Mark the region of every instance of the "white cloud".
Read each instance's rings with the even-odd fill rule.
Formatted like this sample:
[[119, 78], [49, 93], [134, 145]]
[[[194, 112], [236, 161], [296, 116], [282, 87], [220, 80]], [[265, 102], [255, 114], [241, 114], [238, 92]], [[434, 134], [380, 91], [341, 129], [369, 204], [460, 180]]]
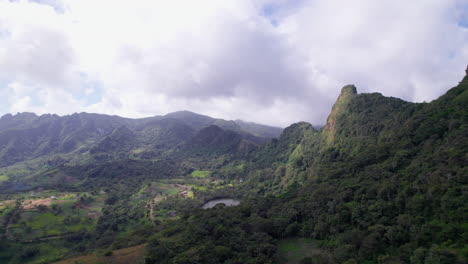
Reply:
[[[401, 97], [413, 101], [432, 100], [461, 79], [468, 56], [468, 29], [459, 26], [457, 18], [464, 14], [458, 7], [462, 1], [454, 0], [384, 1], [360, 0], [350, 2], [334, 0], [295, 1], [279, 0], [234, 0], [164, 1], [82, 0], [12, 1], [0, 0], [0, 81], [7, 84], [0, 92], [9, 90], [10, 112], [21, 111], [50, 112], [62, 114], [84, 111], [91, 111], [133, 117], [149, 116], [184, 109], [224, 118], [241, 119], [285, 126], [293, 122], [304, 120], [317, 124], [323, 123], [342, 86], [354, 82], [361, 92], [381, 92], [385, 95]], [[15, 85], [26, 87], [35, 91], [23, 92], [10, 88]]]
[[366, 91], [379, 91], [385, 94], [418, 101], [433, 99], [455, 83], [462, 75], [467, 58], [464, 50], [468, 45], [468, 31], [458, 26], [454, 8], [457, 1], [380, 1], [362, 0], [345, 2], [344, 1], [311, 1], [296, 13], [286, 18], [280, 28], [290, 36], [291, 45], [298, 47], [309, 60], [312, 68], [324, 72], [331, 78], [341, 83], [354, 82]]

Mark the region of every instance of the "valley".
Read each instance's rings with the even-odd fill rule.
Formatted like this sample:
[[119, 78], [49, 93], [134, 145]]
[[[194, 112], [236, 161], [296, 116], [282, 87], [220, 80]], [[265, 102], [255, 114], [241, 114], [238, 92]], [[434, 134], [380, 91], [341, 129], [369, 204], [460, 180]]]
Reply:
[[345, 86], [332, 109], [325, 126], [320, 129], [302, 121], [283, 129], [238, 121], [221, 120], [185, 111], [150, 118], [134, 119], [83, 113], [67, 116], [23, 114], [3, 116], [0, 121], [0, 262], [5, 263], [140, 263], [317, 263], [321, 264], [466, 263], [468, 256], [467, 158], [468, 140], [468, 76], [461, 83], [431, 103], [412, 103], [375, 93], [359, 94], [355, 86]]

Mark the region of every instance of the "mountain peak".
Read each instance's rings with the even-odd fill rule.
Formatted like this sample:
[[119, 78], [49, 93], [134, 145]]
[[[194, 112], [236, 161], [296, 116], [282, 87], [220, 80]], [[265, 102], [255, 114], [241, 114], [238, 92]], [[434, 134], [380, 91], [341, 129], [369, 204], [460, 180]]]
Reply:
[[461, 84], [465, 84], [468, 83], [468, 65], [465, 71], [465, 75], [461, 81], [460, 82]]
[[14, 115], [14, 117], [21, 118], [34, 118], [38, 117], [35, 113], [29, 112], [18, 112], [18, 113]]
[[357, 89], [355, 85], [352, 84], [344, 86], [341, 90], [341, 95], [348, 94], [357, 94]]
[[340, 114], [345, 112], [348, 104], [357, 94], [357, 89], [355, 85], [346, 85], [341, 89], [341, 93], [337, 99], [328, 118], [327, 119], [327, 123], [324, 130], [327, 134], [328, 142], [332, 142], [336, 133], [335, 129], [336, 123], [337, 118]]
[[182, 111], [177, 111], [166, 114], [164, 117], [174, 118], [178, 119], [183, 118], [191, 118], [195, 117], [202, 118], [208, 118], [212, 119], [212, 118], [205, 115], [203, 115], [186, 110], [180, 110]]
[[332, 109], [332, 114], [333, 112], [334, 111], [339, 111], [343, 109], [349, 102], [352, 98], [358, 94], [356, 86], [351, 84], [352, 85], [347, 85], [342, 88], [339, 96]]
[[3, 120], [10, 119], [14, 116], [12, 114], [8, 113], [4, 115], [0, 118], [1, 119], [5, 119]]

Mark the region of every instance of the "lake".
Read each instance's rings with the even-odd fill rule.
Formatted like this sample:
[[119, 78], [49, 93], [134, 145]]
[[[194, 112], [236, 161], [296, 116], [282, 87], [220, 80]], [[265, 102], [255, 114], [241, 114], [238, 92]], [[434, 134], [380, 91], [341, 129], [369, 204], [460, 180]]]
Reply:
[[240, 201], [235, 199], [229, 198], [216, 198], [218, 199], [214, 199], [207, 202], [201, 207], [204, 209], [208, 209], [213, 207], [217, 205], [218, 204], [224, 204], [227, 206], [236, 206], [240, 204]]

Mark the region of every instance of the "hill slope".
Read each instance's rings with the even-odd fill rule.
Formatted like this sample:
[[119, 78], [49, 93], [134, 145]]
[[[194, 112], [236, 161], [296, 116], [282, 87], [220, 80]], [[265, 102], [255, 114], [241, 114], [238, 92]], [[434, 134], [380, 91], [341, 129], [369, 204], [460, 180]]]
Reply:
[[[344, 87], [327, 120], [327, 124], [320, 130], [305, 122], [293, 124], [284, 130], [279, 138], [270, 140], [248, 132], [246, 128], [265, 134], [261, 128], [184, 112], [137, 120], [81, 114], [64, 118], [53, 116], [38, 117], [31, 114], [4, 117], [0, 123], [0, 132], [8, 136], [2, 142], [3, 163], [12, 165], [0, 168], [0, 188], [8, 189], [11, 193], [1, 192], [0, 223], [5, 239], [0, 240], [0, 259], [14, 263], [40, 263], [94, 252], [109, 255], [110, 251], [146, 243], [145, 263], [345, 263], [387, 264], [394, 263], [466, 263], [468, 258], [468, 110], [468, 75], [459, 85], [431, 103], [411, 103], [376, 93], [359, 94], [353, 85]], [[232, 207], [218, 205], [211, 209], [202, 209], [201, 205], [208, 200], [220, 197], [240, 198], [240, 205]], [[52, 194], [60, 194], [63, 201], [35, 208], [27, 208], [37, 194], [21, 191], [30, 188], [42, 195], [41, 203], [52, 203]], [[65, 236], [47, 240], [60, 231]]]
[[239, 207], [193, 212], [193, 217], [170, 224], [175, 233], [157, 235], [150, 241], [148, 263], [184, 262], [194, 258], [200, 263], [272, 263], [284, 261], [276, 257], [276, 241], [298, 238], [314, 239], [311, 255], [305, 256], [301, 263], [466, 263], [468, 238], [468, 166], [468, 76], [459, 85], [431, 103], [414, 104], [376, 94], [358, 94], [354, 86], [345, 86], [328, 119], [327, 125], [319, 132], [308, 123], [299, 123], [286, 128], [280, 139], [262, 147], [251, 157], [247, 171], [249, 181], [240, 187], [246, 198]]
[[[30, 113], [22, 113], [15, 115], [5, 115], [0, 120], [0, 174], [4, 178], [0, 185], [0, 189], [5, 191], [23, 189], [30, 189], [45, 184], [49, 185], [50, 181], [43, 176], [59, 174], [63, 175], [64, 167], [80, 167], [99, 166], [127, 160], [142, 161], [152, 161], [169, 158], [177, 160], [187, 156], [182, 150], [186, 150], [216, 154], [236, 155], [240, 153], [245, 154], [271, 139], [264, 137], [256, 136], [238, 126], [235, 121], [225, 121], [185, 111], [172, 113], [166, 115], [140, 119], [131, 119], [104, 115], [83, 113], [60, 117], [56, 115], [44, 115], [40, 116]], [[219, 127], [223, 140], [217, 143], [197, 142], [197, 138], [209, 136], [209, 127]], [[251, 128], [261, 128], [262, 133], [270, 135], [277, 133], [280, 128], [268, 127], [252, 123]], [[83, 178], [82, 172], [79, 177], [67, 174], [70, 178]], [[61, 184], [67, 183], [61, 180]]]

